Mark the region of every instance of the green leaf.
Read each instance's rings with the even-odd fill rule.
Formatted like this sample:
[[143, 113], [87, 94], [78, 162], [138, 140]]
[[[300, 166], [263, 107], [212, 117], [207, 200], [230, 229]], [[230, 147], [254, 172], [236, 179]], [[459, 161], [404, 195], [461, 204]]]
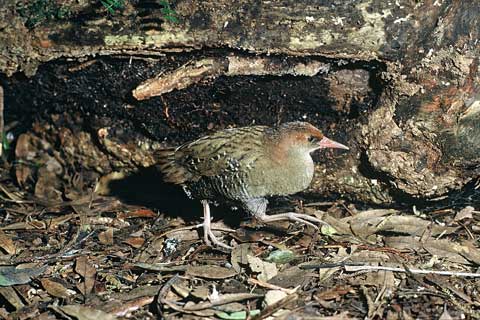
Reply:
[[2, 146], [3, 150], [7, 151], [10, 150], [10, 143], [8, 139], [7, 140], [7, 136], [8, 135], [4, 134], [2, 136]]
[[0, 267], [0, 286], [8, 286], [20, 284], [25, 284], [30, 282], [32, 277], [38, 276], [45, 272], [47, 268], [46, 265], [39, 268], [26, 268], [24, 269], [12, 266], [4, 266]]
[[123, 9], [125, 0], [100, 0], [101, 4], [109, 11], [109, 13], [113, 15], [114, 14], [116, 9]]
[[328, 225], [322, 225], [320, 230], [323, 235], [330, 236], [336, 234], [337, 232], [332, 226]]
[[[227, 320], [243, 320], [247, 318], [247, 312], [245, 311], [239, 311], [228, 314], [230, 313], [222, 312], [217, 312], [216, 314], [219, 318]], [[251, 310], [249, 314], [251, 316], [255, 316], [259, 314], [260, 314], [260, 310], [254, 309], [256, 310]]]
[[271, 252], [267, 258], [266, 257], [266, 261], [273, 262], [280, 264], [284, 264], [289, 262], [295, 259], [295, 255], [292, 251], [288, 250], [276, 250], [272, 252]]
[[178, 23], [179, 21], [175, 16], [167, 15], [165, 15], [164, 18], [169, 21], [174, 23]]
[[173, 10], [168, 2], [164, 0], [159, 0], [158, 3], [163, 7], [161, 10], [162, 15], [165, 20], [175, 23], [179, 23], [179, 19], [175, 16], [177, 16], [177, 13]]

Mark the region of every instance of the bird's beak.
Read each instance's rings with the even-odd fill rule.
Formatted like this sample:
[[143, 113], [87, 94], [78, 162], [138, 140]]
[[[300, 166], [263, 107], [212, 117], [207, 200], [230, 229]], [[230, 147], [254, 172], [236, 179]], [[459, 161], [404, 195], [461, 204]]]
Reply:
[[335, 148], [348, 150], [350, 149], [346, 146], [342, 144], [332, 140], [325, 137], [323, 137], [318, 144], [319, 146], [319, 148]]

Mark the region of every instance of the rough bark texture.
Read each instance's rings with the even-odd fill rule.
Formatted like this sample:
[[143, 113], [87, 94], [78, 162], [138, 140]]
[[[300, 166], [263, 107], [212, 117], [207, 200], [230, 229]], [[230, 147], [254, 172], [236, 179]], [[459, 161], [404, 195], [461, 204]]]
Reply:
[[[478, 67], [480, 27], [480, 8], [475, 1], [241, 1], [217, 1], [177, 1], [173, 5], [181, 20], [178, 24], [162, 22], [160, 13], [132, 1], [121, 15], [107, 18], [97, 14], [102, 9], [83, 2], [71, 11], [83, 19], [80, 24], [75, 18], [43, 24], [28, 32], [22, 19], [15, 11], [15, 6], [11, 0], [0, 11], [0, 40], [1, 44], [0, 70], [10, 76], [18, 70], [32, 76], [40, 64], [60, 57], [83, 58], [98, 55], [161, 55], [168, 52], [182, 52], [205, 48], [222, 48], [234, 53], [247, 51], [259, 55], [274, 54], [322, 59], [338, 69], [327, 75], [331, 97], [337, 107], [347, 105], [349, 90], [362, 93], [377, 89], [378, 96], [370, 110], [352, 119], [340, 119], [337, 125], [348, 137], [352, 152], [339, 158], [334, 166], [321, 162], [317, 167], [317, 177], [310, 191], [345, 194], [357, 199], [377, 203], [390, 203], [399, 198], [437, 198], [462, 187], [479, 176], [480, 127], [478, 123], [480, 112], [479, 72]], [[108, 142], [107, 134], [98, 140], [112, 154], [121, 149]], [[127, 161], [128, 155], [114, 155]]]

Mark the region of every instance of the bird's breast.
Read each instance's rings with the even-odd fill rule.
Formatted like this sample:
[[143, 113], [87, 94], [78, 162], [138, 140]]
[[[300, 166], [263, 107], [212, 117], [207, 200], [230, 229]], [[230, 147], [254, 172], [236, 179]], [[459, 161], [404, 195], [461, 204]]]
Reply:
[[250, 172], [248, 182], [248, 193], [253, 197], [259, 197], [281, 195], [290, 195], [304, 190], [308, 188], [313, 178], [314, 170], [314, 166], [313, 161], [309, 155], [306, 157], [297, 158], [292, 161], [283, 161], [278, 163], [270, 162], [265, 164], [261, 163], [257, 164]]

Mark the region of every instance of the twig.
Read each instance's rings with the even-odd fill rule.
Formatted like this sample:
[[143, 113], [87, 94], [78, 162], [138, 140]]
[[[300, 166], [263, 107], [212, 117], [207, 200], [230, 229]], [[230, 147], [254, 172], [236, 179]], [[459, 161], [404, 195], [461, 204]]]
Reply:
[[213, 307], [235, 302], [246, 300], [256, 299], [264, 296], [260, 294], [244, 293], [234, 293], [232, 294], [224, 294], [215, 299], [211, 299], [211, 301], [202, 302], [192, 305], [185, 306], [182, 311], [184, 312], [201, 311], [199, 310], [209, 309]]
[[1, 191], [9, 198], [0, 197], [3, 201], [11, 202], [20, 204], [25, 203], [33, 203], [33, 201], [25, 200], [22, 199], [16, 195], [15, 194], [15, 193], [9, 191], [6, 187], [1, 184], [0, 185], [0, 191]]
[[248, 278], [248, 283], [256, 285], [267, 288], [267, 289], [278, 290], [282, 291], [289, 295], [296, 292], [300, 287], [301, 286], [298, 286], [292, 289], [289, 289], [285, 288], [275, 285], [252, 278]]
[[409, 269], [393, 267], [378, 266], [360, 265], [357, 266], [347, 265], [344, 266], [346, 272], [369, 271], [380, 271], [380, 270], [396, 272], [400, 272], [416, 274], [431, 274], [451, 276], [464, 277], [480, 277], [480, 273], [460, 272], [451, 271], [431, 270], [415, 269], [407, 268]]
[[292, 293], [294, 294], [289, 295], [275, 303], [267, 307], [258, 315], [252, 318], [252, 319], [257, 320], [264, 319], [275, 313], [276, 311], [281, 309], [290, 303], [297, 300], [298, 298], [298, 294], [296, 293]]

